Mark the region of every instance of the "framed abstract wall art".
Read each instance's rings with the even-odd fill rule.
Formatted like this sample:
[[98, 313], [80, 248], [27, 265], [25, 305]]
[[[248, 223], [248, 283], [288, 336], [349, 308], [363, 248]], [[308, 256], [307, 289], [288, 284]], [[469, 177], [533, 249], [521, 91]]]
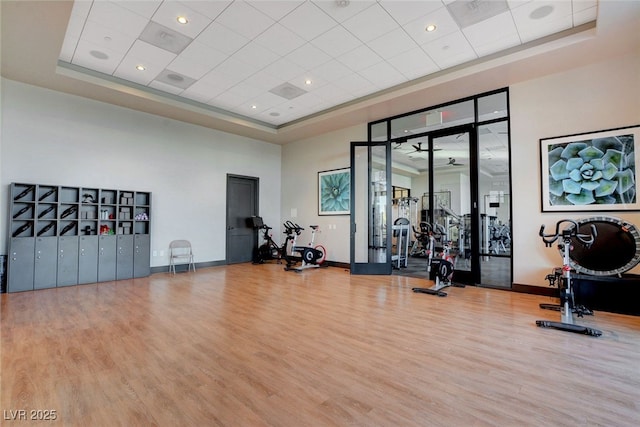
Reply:
[[350, 215], [350, 168], [340, 169], [318, 172], [318, 215]]
[[629, 210], [640, 210], [638, 195], [637, 170], [639, 152], [637, 146], [640, 142], [640, 125], [626, 127], [551, 138], [540, 139], [542, 204], [542, 212], [620, 211]]

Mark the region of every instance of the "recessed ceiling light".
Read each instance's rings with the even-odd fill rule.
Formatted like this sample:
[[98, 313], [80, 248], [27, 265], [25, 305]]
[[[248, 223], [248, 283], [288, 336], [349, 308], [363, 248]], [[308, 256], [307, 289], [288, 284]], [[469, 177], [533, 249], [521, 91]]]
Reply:
[[427, 25], [425, 29], [427, 32], [431, 32], [435, 31], [437, 27], [433, 24], [428, 24], [430, 25]]
[[147, 70], [145, 69], [147, 68], [142, 65], [137, 65], [136, 68], [138, 71], [142, 71]]
[[257, 105], [251, 105], [252, 110], [253, 109], [257, 109]]
[[306, 79], [305, 82], [306, 85], [310, 85], [312, 84], [312, 80], [310, 79]]
[[188, 23], [188, 19], [184, 16], [178, 16], [177, 18], [177, 22], [181, 24], [186, 24]]

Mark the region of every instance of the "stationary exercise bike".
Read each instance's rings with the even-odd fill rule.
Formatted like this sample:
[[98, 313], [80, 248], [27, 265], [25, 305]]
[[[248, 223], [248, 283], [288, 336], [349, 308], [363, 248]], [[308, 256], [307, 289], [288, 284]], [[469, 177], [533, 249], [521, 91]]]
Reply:
[[281, 247], [273, 240], [269, 230], [273, 229], [265, 224], [260, 216], [255, 216], [250, 218], [254, 229], [258, 230], [262, 230], [262, 237], [264, 241], [255, 251], [253, 264], [262, 264], [267, 261], [272, 260], [276, 260], [279, 265], [284, 257], [285, 258], [287, 251], [287, 245], [291, 231], [286, 229], [285, 233], [287, 237]]
[[[563, 264], [561, 272], [557, 270], [546, 277], [552, 287], [557, 281], [560, 294], [561, 305], [540, 304], [540, 308], [561, 311], [561, 321], [536, 320], [536, 326], [550, 328], [597, 337], [602, 335], [602, 331], [574, 324], [574, 314], [580, 317], [594, 313], [583, 306], [576, 306], [571, 279], [570, 253], [572, 249], [572, 239], [577, 240], [587, 249], [591, 246], [598, 235], [595, 226], [591, 224], [589, 234], [580, 233], [578, 224], [575, 220], [564, 219], [557, 222], [554, 234], [544, 234], [545, 225], [541, 226], [539, 235], [547, 247], [551, 247], [559, 239], [563, 240], [557, 247], [562, 252]], [[563, 224], [568, 224], [565, 228], [560, 230]]]
[[[299, 272], [309, 268], [318, 268], [325, 261], [326, 255], [326, 249], [321, 245], [314, 245], [315, 235], [319, 227], [311, 224], [312, 234], [311, 242], [306, 246], [297, 246], [296, 242], [298, 237], [304, 229], [297, 224], [287, 220], [284, 225], [287, 229], [292, 231], [291, 236], [291, 253], [286, 256], [287, 264], [284, 269]], [[300, 266], [294, 267], [300, 261]]]
[[[412, 292], [434, 295], [441, 297], [447, 296], [443, 289], [449, 287], [465, 287], [465, 284], [455, 284], [451, 281], [454, 270], [454, 260], [450, 253], [450, 242], [445, 240], [446, 234], [444, 227], [438, 224], [434, 224], [432, 229], [429, 225], [426, 227], [431, 228], [428, 232], [429, 236], [429, 241], [427, 250], [428, 258], [427, 270], [430, 280], [433, 276], [435, 280], [435, 285], [429, 288], [424, 288], [418, 287], [412, 288]], [[437, 240], [441, 242], [442, 248], [436, 248], [435, 244]]]

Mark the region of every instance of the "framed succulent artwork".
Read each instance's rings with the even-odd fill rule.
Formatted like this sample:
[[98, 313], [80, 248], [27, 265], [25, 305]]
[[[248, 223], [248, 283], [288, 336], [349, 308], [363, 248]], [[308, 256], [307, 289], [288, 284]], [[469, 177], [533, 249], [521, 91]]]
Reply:
[[340, 169], [318, 172], [318, 215], [346, 215], [350, 214], [350, 168]]
[[551, 138], [540, 139], [542, 204], [542, 212], [615, 211], [640, 210], [638, 195], [637, 170], [639, 151], [636, 145], [640, 143], [640, 125]]

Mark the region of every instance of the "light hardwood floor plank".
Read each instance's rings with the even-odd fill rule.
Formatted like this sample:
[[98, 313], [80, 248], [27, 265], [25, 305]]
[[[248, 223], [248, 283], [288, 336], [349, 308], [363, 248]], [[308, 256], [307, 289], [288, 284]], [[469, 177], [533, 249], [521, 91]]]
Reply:
[[412, 292], [411, 287], [430, 285], [419, 279], [391, 276], [352, 276], [342, 268], [328, 268], [292, 273], [275, 264], [244, 264], [202, 269], [195, 273], [155, 274], [147, 278], [1, 295], [1, 390], [2, 425], [24, 425], [24, 421], [5, 419], [16, 410], [57, 410], [55, 425], [74, 426], [584, 426], [637, 426], [640, 422], [640, 317], [598, 312], [579, 321], [604, 332], [598, 339], [534, 326], [537, 319], [559, 320], [559, 313], [539, 309], [540, 302], [556, 302], [551, 298], [471, 287], [449, 289], [446, 299]]

